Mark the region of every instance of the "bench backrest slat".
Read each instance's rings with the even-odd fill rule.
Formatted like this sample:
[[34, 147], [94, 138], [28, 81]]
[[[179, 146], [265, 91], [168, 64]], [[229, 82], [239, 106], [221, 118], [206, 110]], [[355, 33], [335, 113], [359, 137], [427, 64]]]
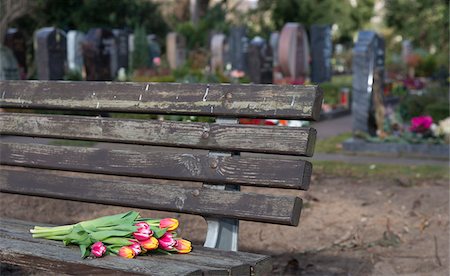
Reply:
[[157, 114], [173, 114], [262, 118], [310, 120], [318, 120], [322, 99], [322, 92], [315, 86], [301, 86], [287, 85], [283, 86], [267, 85], [196, 84], [150, 83], [87, 82], [19, 81], [1, 81], [0, 86], [1, 96], [0, 107], [16, 108], [79, 110], [84, 110]]
[[312, 156], [315, 142], [316, 131], [311, 128], [259, 126], [247, 125], [225, 125], [205, 123], [187, 123], [171, 121], [120, 119], [94, 117], [54, 115], [41, 115], [21, 113], [2, 113], [0, 117], [0, 133], [8, 135], [61, 138], [116, 142], [150, 145], [184, 147], [224, 151], [240, 151], [295, 155]]
[[196, 153], [188, 152], [182, 153], [169, 151], [164, 148], [159, 151], [139, 151], [106, 149], [65, 146], [56, 146], [37, 144], [7, 143], [0, 143], [1, 159], [1, 164], [72, 171], [148, 177], [167, 179], [207, 182], [213, 184], [231, 184], [298, 189], [306, 190], [309, 185], [309, 180], [311, 173], [311, 163], [303, 160], [283, 159], [274, 159], [246, 156], [210, 156], [206, 153]]
[[4, 166], [0, 166], [2, 172], [0, 176], [0, 182], [5, 184], [0, 186], [1, 192], [16, 193], [37, 196], [43, 196], [55, 198], [115, 205], [185, 213], [238, 219], [292, 225], [297, 225], [302, 202], [300, 198], [289, 196], [274, 196], [232, 191], [222, 191], [211, 189], [205, 189], [168, 184], [168, 181], [151, 179], [129, 178], [81, 173], [64, 173], [47, 170]]

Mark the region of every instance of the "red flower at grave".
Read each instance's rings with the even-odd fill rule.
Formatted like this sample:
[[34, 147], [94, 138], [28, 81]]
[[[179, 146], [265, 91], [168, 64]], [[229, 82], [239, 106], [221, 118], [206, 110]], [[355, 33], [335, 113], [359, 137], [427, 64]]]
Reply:
[[417, 133], [423, 133], [427, 132], [430, 128], [433, 122], [432, 117], [430, 116], [419, 116], [411, 119], [411, 122], [410, 131]]

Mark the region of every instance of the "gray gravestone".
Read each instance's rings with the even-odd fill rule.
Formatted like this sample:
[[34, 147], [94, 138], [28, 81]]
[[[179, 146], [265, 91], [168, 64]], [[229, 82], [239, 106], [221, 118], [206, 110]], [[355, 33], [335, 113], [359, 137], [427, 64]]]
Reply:
[[286, 76], [295, 79], [302, 77], [304, 78], [309, 75], [309, 62], [310, 58], [309, 53], [309, 44], [307, 34], [303, 26], [297, 23], [286, 23], [281, 32], [278, 50], [279, 61], [282, 73]]
[[133, 57], [134, 47], [134, 34], [129, 34], [128, 39], [128, 55], [129, 65], [128, 65], [131, 69], [132, 55]]
[[109, 29], [95, 28], [89, 30], [85, 37], [83, 44], [83, 59], [86, 71], [86, 80], [111, 80], [115, 78], [118, 69], [117, 58], [117, 48], [115, 36]]
[[186, 41], [184, 37], [177, 33], [173, 32], [167, 34], [166, 40], [167, 56], [167, 57], [170, 69], [175, 69], [180, 67], [183, 66], [186, 60], [186, 54], [187, 56], [186, 47]]
[[120, 68], [128, 69], [129, 61], [128, 56], [129, 58], [129, 45], [128, 36], [129, 36], [127, 31], [119, 29], [115, 29], [114, 28], [113, 33], [115, 35], [117, 48], [117, 67]]
[[83, 57], [82, 44], [84, 40], [84, 33], [79, 31], [73, 30], [72, 30], [67, 33], [67, 55], [68, 69], [72, 71], [76, 71], [81, 73], [83, 68]]
[[279, 65], [278, 48], [280, 35], [279, 32], [273, 32], [272, 34], [271, 32], [270, 38], [269, 40], [273, 55], [273, 67], [275, 67]]
[[332, 72], [331, 68], [332, 48], [331, 26], [327, 25], [313, 25], [310, 30], [311, 40], [311, 79], [312, 83], [320, 83], [325, 82], [331, 80], [331, 76]]
[[151, 34], [147, 36], [147, 39], [149, 51], [149, 62], [148, 64], [150, 68], [152, 68], [156, 66], [160, 66], [157, 64], [155, 64], [155, 59], [161, 57], [161, 47], [157, 40], [157, 39], [156, 35], [152, 34]]
[[233, 70], [237, 70], [241, 71], [248, 72], [248, 67], [247, 63], [248, 57], [248, 47], [249, 42], [247, 36], [247, 31], [245, 27], [232, 27], [230, 31], [229, 44], [229, 57], [231, 64]]
[[376, 135], [377, 129], [375, 119], [373, 98], [374, 91], [382, 92], [384, 77], [384, 40], [373, 31], [360, 31], [358, 35], [358, 39], [353, 49], [353, 66], [352, 64], [353, 76], [352, 103], [353, 123], [353, 131], [367, 133], [371, 135]]
[[211, 39], [210, 49], [211, 53], [211, 71], [213, 72], [220, 71], [218, 72], [223, 72], [227, 62], [226, 54], [228, 53], [228, 46], [226, 36], [223, 34], [215, 34]]
[[248, 65], [249, 77], [252, 83], [259, 84], [271, 84], [273, 81], [273, 76], [272, 67], [273, 63], [272, 52], [270, 45], [266, 41], [260, 37], [255, 37], [251, 42], [249, 47], [248, 60]]
[[4, 46], [8, 47], [13, 53], [18, 64], [19, 68], [20, 79], [26, 79], [27, 73], [27, 52], [26, 41], [24, 36], [22, 32], [14, 28], [10, 28], [5, 35]]
[[13, 53], [9, 48], [4, 46], [0, 43], [0, 80], [18, 80], [19, 78], [19, 69], [17, 61]]
[[66, 34], [62, 30], [51, 27], [47, 27], [37, 30], [35, 37], [35, 59], [39, 80], [62, 80], [65, 74], [67, 57], [67, 49]]

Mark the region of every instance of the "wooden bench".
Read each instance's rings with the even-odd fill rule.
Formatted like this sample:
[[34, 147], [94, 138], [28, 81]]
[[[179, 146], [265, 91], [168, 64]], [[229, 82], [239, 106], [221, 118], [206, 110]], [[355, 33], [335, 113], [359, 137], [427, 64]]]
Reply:
[[[204, 246], [195, 246], [191, 255], [160, 255], [129, 260], [111, 256], [99, 259], [80, 259], [78, 247], [64, 247], [61, 243], [31, 238], [28, 230], [37, 223], [2, 218], [0, 229], [0, 262], [66, 274], [122, 273], [162, 275], [218, 275], [271, 274], [271, 262], [268, 256], [237, 251], [239, 220], [298, 226], [302, 200], [295, 196], [273, 195], [270, 189], [260, 189], [266, 194], [240, 191], [240, 186], [247, 186], [304, 190], [308, 189], [312, 168], [311, 162], [300, 160], [300, 156], [312, 156], [317, 132], [311, 128], [245, 125], [239, 125], [236, 118], [260, 118], [314, 120], [319, 118], [322, 96], [318, 86], [233, 85], [84, 82], [0, 81], [1, 107], [5, 110], [15, 110], [16, 114], [5, 112], [0, 114], [0, 131], [2, 135], [88, 140], [121, 144], [121, 150], [114, 147], [82, 147], [1, 141], [1, 192], [121, 206], [199, 215], [206, 219], [208, 227]], [[61, 110], [66, 112], [129, 113], [190, 115], [216, 117], [216, 123], [186, 122], [82, 116], [46, 114], [39, 110]], [[143, 150], [151, 147], [122, 146], [125, 144], [160, 146], [152, 150]], [[18, 108], [25, 112], [17, 113]]]

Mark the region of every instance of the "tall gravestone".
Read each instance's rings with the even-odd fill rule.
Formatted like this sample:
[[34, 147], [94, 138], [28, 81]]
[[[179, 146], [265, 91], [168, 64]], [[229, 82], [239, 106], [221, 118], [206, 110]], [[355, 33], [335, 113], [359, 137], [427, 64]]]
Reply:
[[115, 78], [118, 69], [117, 58], [117, 48], [115, 36], [109, 29], [95, 28], [89, 30], [85, 37], [83, 44], [83, 56], [86, 72], [86, 80], [111, 80]]
[[360, 31], [358, 35], [358, 39], [353, 49], [352, 69], [353, 73], [352, 106], [353, 120], [353, 131], [367, 133], [373, 136], [376, 135], [377, 129], [375, 103], [382, 101], [383, 93], [384, 71], [384, 58], [385, 52], [384, 45], [384, 41], [379, 35], [372, 31]]
[[19, 71], [19, 67], [16, 59], [11, 49], [0, 44], [0, 80], [17, 80], [20, 78]]
[[120, 68], [128, 69], [129, 61], [129, 47], [128, 36], [129, 36], [127, 31], [120, 29], [115, 29], [114, 28], [113, 33], [115, 35], [117, 48], [117, 67]]
[[212, 73], [217, 71], [222, 72], [224, 69], [226, 65], [227, 61], [228, 46], [226, 36], [223, 34], [216, 34], [212, 36], [211, 41], [210, 47], [211, 55], [211, 62], [210, 64]]
[[183, 66], [186, 60], [186, 54], [187, 56], [186, 47], [186, 41], [184, 37], [177, 33], [173, 32], [167, 34], [166, 40], [167, 56], [167, 57], [170, 69], [175, 69], [180, 67]]
[[303, 26], [297, 23], [286, 23], [281, 32], [278, 50], [278, 54], [281, 70], [284, 76], [290, 77], [292, 79], [304, 78], [309, 75], [310, 70], [309, 65], [310, 56], [309, 55], [309, 44], [307, 34]]
[[18, 65], [20, 77], [20, 79], [26, 79], [27, 73], [27, 52], [26, 41], [24, 36], [22, 32], [15, 28], [11, 28], [6, 31], [4, 41], [4, 45], [10, 49], [14, 55]]
[[249, 47], [248, 60], [248, 65], [249, 77], [252, 82], [258, 84], [270, 84], [273, 82], [272, 65], [273, 65], [272, 50], [269, 44], [265, 40], [260, 37], [255, 37], [251, 42]]
[[84, 33], [79, 31], [73, 30], [72, 30], [67, 33], [67, 55], [68, 69], [72, 71], [82, 72], [83, 66], [83, 57], [82, 44], [84, 40]]
[[229, 42], [229, 57], [231, 64], [233, 70], [237, 70], [242, 71], [248, 73], [248, 66], [247, 62], [248, 58], [248, 51], [249, 41], [247, 37], [247, 29], [244, 27], [232, 27], [230, 31]]
[[35, 59], [37, 70], [39, 80], [62, 80], [64, 77], [66, 69], [67, 53], [67, 46], [66, 35], [64, 31], [51, 27], [47, 27], [38, 30], [35, 35]]
[[314, 83], [320, 83], [325, 82], [331, 80], [332, 69], [331, 68], [332, 48], [331, 25], [312, 25], [310, 29], [311, 43], [311, 81]]
[[278, 48], [279, 44], [280, 33], [278, 32], [274, 32], [272, 33], [271, 33], [269, 41], [271, 49], [272, 49], [273, 57], [273, 67], [277, 67], [279, 64]]

